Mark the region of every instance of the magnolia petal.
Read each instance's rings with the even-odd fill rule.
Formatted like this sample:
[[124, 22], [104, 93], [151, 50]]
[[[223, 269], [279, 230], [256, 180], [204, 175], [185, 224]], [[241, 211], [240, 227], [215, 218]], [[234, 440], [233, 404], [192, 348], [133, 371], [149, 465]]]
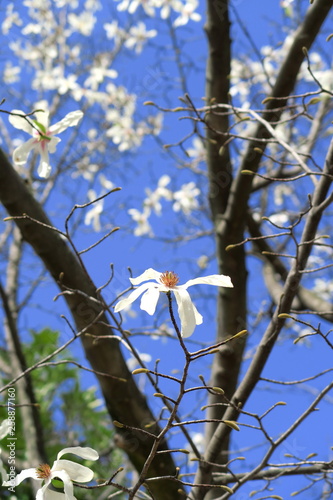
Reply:
[[40, 148], [42, 147], [38, 148], [40, 153], [40, 162], [37, 170], [38, 174], [41, 178], [48, 178], [50, 174], [51, 170], [51, 167], [49, 163], [49, 156], [47, 148]]
[[60, 459], [55, 461], [51, 469], [52, 473], [52, 477], [60, 477], [58, 472], [66, 472], [70, 480], [74, 480], [77, 482], [89, 482], [93, 479], [94, 473], [91, 469], [87, 467], [69, 460], [64, 459]]
[[62, 470], [62, 476], [61, 478], [64, 484], [64, 488], [65, 498], [67, 500], [77, 500], [75, 496], [74, 497], [73, 484], [69, 479], [66, 479], [64, 470], [63, 472]]
[[82, 118], [83, 116], [83, 112], [79, 110], [77, 110], [67, 114], [64, 118], [55, 124], [49, 127], [49, 132], [53, 135], [59, 134], [65, 130], [69, 127], [76, 126]]
[[[65, 497], [63, 492], [57, 492], [53, 490], [48, 489], [44, 492], [41, 491], [43, 490], [38, 490], [36, 498], [36, 500], [66, 500], [66, 497]], [[76, 500], [76, 497], [74, 497], [75, 499]]]
[[13, 160], [14, 164], [21, 165], [25, 164], [27, 161], [28, 156], [30, 152], [35, 146], [36, 142], [36, 138], [30, 138], [30, 139], [16, 148], [13, 153]]
[[209, 276], [196, 278], [188, 281], [183, 285], [180, 286], [186, 289], [191, 286], [198, 284], [204, 284], [223, 287], [233, 287], [233, 285], [229, 276], [221, 275], [211, 275]]
[[44, 485], [38, 490], [36, 496], [36, 500], [48, 500], [49, 498], [48, 491], [49, 493], [48, 487], [51, 483], [51, 478], [47, 478], [45, 481]]
[[47, 148], [50, 153], [54, 153], [56, 151], [56, 147], [59, 142], [61, 142], [61, 139], [57, 137], [51, 137], [50, 140], [45, 140], [45, 145], [46, 143]]
[[[66, 500], [77, 500], [75, 496], [74, 495], [74, 490], [72, 481], [68, 474], [65, 470], [60, 470], [55, 473], [52, 470], [52, 478], [56, 478], [55, 477], [59, 478], [63, 481], [64, 485], [64, 494], [63, 498]], [[44, 496], [47, 500], [49, 495], [48, 494]]]
[[15, 486], [19, 485], [22, 481], [28, 478], [33, 478], [33, 479], [41, 481], [38, 477], [35, 468], [31, 468], [21, 471], [13, 480], [5, 481], [2, 486]]
[[149, 268], [149, 269], [145, 271], [139, 276], [135, 278], [130, 278], [130, 280], [133, 285], [137, 285], [143, 282], [144, 281], [152, 280], [153, 279], [157, 281], [159, 284], [159, 279], [162, 273], [159, 272], [151, 268]]
[[82, 447], [78, 446], [76, 447], [69, 447], [65, 448], [59, 452], [57, 456], [57, 460], [59, 460], [63, 455], [67, 453], [71, 453], [82, 458], [87, 460], [91, 460], [96, 461], [99, 457], [99, 455], [97, 451], [89, 447]]
[[132, 292], [131, 292], [129, 296], [124, 299], [120, 300], [115, 306], [115, 312], [118, 312], [122, 310], [132, 303], [145, 291], [152, 285], [154, 284], [150, 283], [144, 283], [139, 287]]
[[181, 323], [181, 335], [185, 338], [191, 336], [195, 328], [196, 324], [196, 315], [194, 306], [192, 302], [189, 294], [186, 289], [183, 289], [178, 287], [178, 288], [173, 290], [175, 295], [178, 307], [178, 311]]
[[199, 325], [203, 323], [203, 317], [198, 311], [196, 307], [192, 301], [192, 304], [195, 316], [196, 324], [197, 325]]
[[23, 111], [19, 110], [12, 110], [12, 113], [15, 113], [23, 115], [21, 118], [21, 116], [17, 116], [9, 115], [8, 119], [11, 124], [11, 125], [20, 130], [22, 130], [32, 135], [33, 127], [29, 124], [28, 120], [31, 120], [31, 118], [26, 119], [24, 118], [25, 114]]
[[141, 301], [140, 308], [145, 311], [150, 315], [153, 315], [155, 312], [157, 304], [159, 297], [160, 291], [156, 285], [152, 286], [154, 287], [149, 287], [145, 293], [143, 295]]

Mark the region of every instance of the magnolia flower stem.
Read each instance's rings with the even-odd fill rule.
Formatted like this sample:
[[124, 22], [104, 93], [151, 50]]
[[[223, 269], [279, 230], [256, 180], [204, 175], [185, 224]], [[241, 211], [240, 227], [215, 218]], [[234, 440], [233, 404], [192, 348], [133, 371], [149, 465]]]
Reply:
[[170, 290], [166, 293], [168, 300], [170, 317], [173, 325], [177, 334], [179, 341], [184, 352], [186, 356], [187, 360], [189, 360], [190, 356], [189, 352], [186, 347], [182, 336], [174, 316], [172, 304], [172, 296]]

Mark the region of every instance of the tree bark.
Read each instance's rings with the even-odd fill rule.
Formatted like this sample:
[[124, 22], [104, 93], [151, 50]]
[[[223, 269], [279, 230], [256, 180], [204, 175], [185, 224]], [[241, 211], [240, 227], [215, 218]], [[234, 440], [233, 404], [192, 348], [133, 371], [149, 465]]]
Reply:
[[[207, 164], [210, 182], [209, 200], [216, 233], [216, 243], [219, 272], [230, 276], [234, 285], [234, 289], [221, 289], [218, 300], [218, 315], [217, 338], [218, 342], [246, 328], [247, 319], [247, 275], [244, 246], [237, 246], [227, 253], [226, 246], [244, 241], [249, 201], [252, 192], [254, 176], [241, 174], [242, 169], [257, 172], [263, 154], [253, 150], [257, 147], [265, 151], [265, 144], [255, 140], [269, 137], [269, 132], [260, 122], [252, 134], [254, 139], [250, 140], [234, 179], [228, 147], [222, 147], [228, 136], [228, 119], [226, 115], [210, 113], [207, 119]], [[303, 23], [295, 33], [294, 39], [279, 73], [271, 94], [272, 99], [267, 102], [263, 118], [268, 122], [278, 121], [293, 89], [304, 57], [303, 47], [309, 50], [330, 11], [333, 4], [332, 0], [316, 0], [309, 8]], [[209, 44], [209, 56], [206, 77], [206, 93], [207, 105], [211, 104], [228, 103], [231, 44], [229, 32], [228, 0], [207, 1], [207, 19], [206, 28]], [[223, 388], [228, 399], [235, 399], [239, 389], [235, 393], [245, 342], [244, 338], [226, 344], [215, 357], [213, 364], [211, 384]], [[225, 428], [216, 440], [217, 433], [222, 424], [211, 424], [207, 427], [205, 439], [206, 444], [210, 443], [205, 458], [212, 462], [222, 463], [227, 460], [228, 440], [230, 432]], [[211, 407], [208, 411], [208, 418], [222, 418], [235, 419], [239, 414], [230, 408], [224, 413], [223, 406], [219, 405]], [[213, 466], [202, 464], [196, 478], [196, 482], [209, 484], [212, 480]], [[214, 498], [220, 494], [212, 489], [209, 493], [203, 488], [194, 491], [196, 500]], [[222, 401], [216, 396], [211, 396], [209, 403], [214, 404]], [[211, 127], [217, 132], [212, 132]]]

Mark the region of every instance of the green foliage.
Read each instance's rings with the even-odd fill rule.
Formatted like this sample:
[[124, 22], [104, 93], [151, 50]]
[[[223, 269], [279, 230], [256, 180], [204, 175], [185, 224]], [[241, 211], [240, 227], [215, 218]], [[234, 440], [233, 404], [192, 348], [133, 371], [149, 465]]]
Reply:
[[[113, 449], [113, 439], [114, 433], [102, 399], [98, 398], [96, 386], [84, 388], [81, 382], [80, 371], [73, 362], [74, 358], [68, 350], [63, 350], [47, 361], [48, 365], [32, 370], [31, 375], [36, 399], [39, 405], [45, 440], [51, 466], [59, 451], [66, 447], [73, 446], [88, 446], [97, 450], [101, 457], [97, 462], [82, 461], [77, 457], [68, 455], [64, 458], [80, 462], [94, 470], [96, 479], [102, 482], [108, 479], [124, 461], [120, 451]], [[32, 366], [54, 352], [59, 346], [59, 333], [46, 328], [39, 332], [31, 331], [31, 342], [22, 344], [28, 366]], [[25, 445], [23, 436], [21, 415], [18, 408], [16, 417], [17, 455], [17, 460], [25, 460]], [[82, 489], [75, 487], [75, 494], [78, 500], [88, 500], [96, 498], [96, 491]], [[33, 498], [27, 480], [19, 486], [20, 500], [29, 500]], [[7, 418], [7, 407], [0, 407], [0, 420]], [[0, 356], [4, 362], [8, 362], [8, 355], [3, 351]], [[1, 491], [1, 498], [10, 498], [8, 491]], [[10, 381], [3, 379], [3, 384]], [[6, 461], [4, 456], [4, 462], [6, 467]]]

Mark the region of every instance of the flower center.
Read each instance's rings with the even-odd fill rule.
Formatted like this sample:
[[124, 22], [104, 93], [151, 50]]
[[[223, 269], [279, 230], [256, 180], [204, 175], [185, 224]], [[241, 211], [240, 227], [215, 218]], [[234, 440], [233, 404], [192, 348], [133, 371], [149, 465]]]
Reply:
[[50, 477], [51, 473], [51, 469], [49, 465], [47, 464], [40, 464], [38, 468], [36, 468], [36, 474], [39, 479], [46, 479]]
[[160, 279], [160, 282], [170, 289], [175, 288], [179, 281], [179, 279], [178, 275], [171, 271], [167, 271], [163, 273], [162, 274], [159, 279]]

